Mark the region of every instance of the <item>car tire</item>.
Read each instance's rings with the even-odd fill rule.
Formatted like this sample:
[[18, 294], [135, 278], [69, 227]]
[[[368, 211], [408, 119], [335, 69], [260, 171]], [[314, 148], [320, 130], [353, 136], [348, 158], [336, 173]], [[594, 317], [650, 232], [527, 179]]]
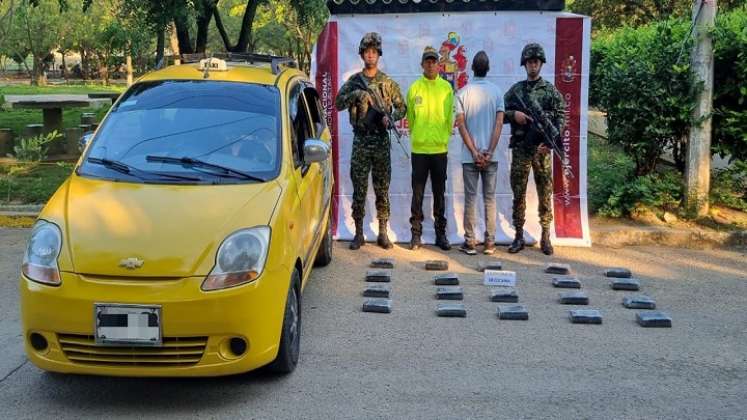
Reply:
[[332, 221], [330, 216], [327, 223], [327, 229], [325, 234], [320, 244], [314, 264], [315, 267], [323, 267], [329, 265], [332, 260], [333, 237], [332, 228]]
[[296, 367], [298, 363], [300, 351], [301, 315], [301, 279], [298, 270], [294, 270], [286, 301], [280, 344], [276, 359], [267, 368], [272, 372], [282, 374], [287, 374], [292, 372]]

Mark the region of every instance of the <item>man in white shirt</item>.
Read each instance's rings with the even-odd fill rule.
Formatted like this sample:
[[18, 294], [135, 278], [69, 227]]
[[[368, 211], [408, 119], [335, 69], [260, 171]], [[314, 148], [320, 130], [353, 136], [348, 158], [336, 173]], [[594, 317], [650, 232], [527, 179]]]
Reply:
[[465, 201], [464, 206], [464, 218], [465, 242], [459, 249], [469, 255], [476, 255], [474, 227], [476, 223], [475, 205], [479, 183], [481, 180], [485, 210], [484, 254], [489, 255], [495, 252], [496, 207], [495, 196], [497, 173], [497, 160], [495, 150], [499, 141], [503, 124], [504, 112], [503, 94], [497, 86], [485, 79], [489, 68], [489, 60], [485, 51], [479, 51], [472, 60], [472, 67], [475, 77], [470, 83], [458, 92], [456, 100], [456, 121], [463, 141], [462, 150], [462, 159]]

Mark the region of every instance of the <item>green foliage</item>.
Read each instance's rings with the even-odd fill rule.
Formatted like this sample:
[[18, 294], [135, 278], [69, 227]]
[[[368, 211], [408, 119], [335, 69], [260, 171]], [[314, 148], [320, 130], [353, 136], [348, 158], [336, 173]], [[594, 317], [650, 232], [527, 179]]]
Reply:
[[606, 202], [599, 210], [600, 215], [611, 217], [621, 217], [630, 215], [632, 211], [638, 207], [642, 206], [663, 211], [674, 211], [679, 208], [682, 198], [682, 186], [680, 174], [675, 171], [666, 171], [661, 173], [657, 172], [635, 178], [628, 182], [615, 186]]
[[52, 142], [64, 137], [55, 130], [47, 134], [42, 134], [29, 138], [23, 138], [19, 139], [14, 147], [14, 154], [16, 159], [22, 162], [31, 162], [29, 163], [40, 162], [46, 158], [49, 146]]
[[[625, 26], [639, 26], [648, 24], [671, 17], [675, 17], [688, 19], [692, 16], [693, 0], [638, 0], [634, 1], [626, 0], [567, 0], [566, 4], [569, 10], [592, 17], [593, 31], [615, 29]], [[718, 0], [718, 12], [720, 13], [734, 9], [742, 5], [745, 0]]]
[[720, 170], [715, 171], [711, 185], [710, 199], [713, 204], [718, 204], [747, 212], [747, 161], [734, 161], [728, 169]]
[[688, 21], [671, 19], [636, 29], [627, 27], [612, 33], [599, 35], [592, 46], [591, 102], [607, 112], [609, 142], [620, 146], [635, 162], [635, 175], [640, 176], [652, 173], [659, 157], [667, 147], [677, 148], [686, 136], [691, 119], [690, 115], [695, 104], [692, 77], [687, 53], [691, 41], [684, 41], [689, 27]]
[[638, 26], [665, 19], [670, 16], [678, 16], [682, 17], [688, 15], [692, 6], [690, 0], [672, 0], [668, 1], [652, 0], [627, 1], [622, 0], [569, 0], [567, 3], [570, 10], [576, 13], [584, 14], [592, 17], [594, 29], [615, 29], [626, 25], [633, 26]]
[[42, 164], [37, 163], [8, 166], [0, 166], [0, 204], [40, 204], [46, 202], [71, 173], [70, 165], [62, 166], [55, 164]]
[[117, 92], [121, 93], [125, 91], [125, 86], [106, 86], [96, 82], [89, 82], [87, 83], [69, 83], [62, 85], [34, 86], [17, 84], [11, 85], [0, 85], [0, 96], [5, 95], [28, 95], [51, 94], [76, 94], [85, 95], [89, 93], [104, 92]]
[[[663, 150], [672, 149], [679, 170], [683, 170], [687, 138], [695, 96], [700, 86], [695, 84], [689, 67], [691, 39], [686, 38], [691, 23], [688, 17], [680, 20], [672, 19], [637, 28], [627, 27], [611, 32], [601, 32], [596, 36], [592, 46], [592, 62], [590, 102], [608, 112], [609, 138], [611, 143], [620, 145], [636, 162], [635, 175], [644, 175], [652, 172]], [[712, 151], [739, 160], [747, 160], [747, 6], [736, 7], [729, 5], [733, 10], [718, 15], [713, 33], [714, 39], [714, 103]]]
[[620, 148], [609, 144], [606, 140], [590, 134], [588, 145], [588, 168], [587, 187], [590, 212], [596, 213], [604, 206], [616, 187], [626, 182], [630, 177], [634, 168], [634, 162]]
[[714, 108], [713, 125], [714, 129], [712, 143], [714, 153], [718, 153], [723, 156], [729, 155], [734, 159], [747, 161], [747, 5], [730, 13], [719, 15], [714, 33]]
[[[295, 58], [302, 69], [308, 71], [310, 66], [312, 48], [329, 15], [324, 0], [279, 0], [270, 2], [263, 2], [258, 5], [252, 29], [252, 41], [249, 49], [256, 52], [288, 56]], [[240, 30], [247, 3], [246, 1], [231, 0], [219, 2], [217, 8], [229, 38], [233, 39], [237, 37]], [[209, 49], [215, 51], [224, 50], [224, 46], [218, 37], [217, 30], [213, 30], [208, 45]]]
[[43, 71], [46, 59], [58, 43], [59, 30], [64, 23], [58, 2], [54, 0], [41, 0], [35, 1], [21, 0], [15, 3], [12, 18], [9, 22], [9, 29], [0, 45], [0, 54], [16, 58], [25, 58], [31, 54], [33, 61], [33, 70], [32, 84], [44, 84]]

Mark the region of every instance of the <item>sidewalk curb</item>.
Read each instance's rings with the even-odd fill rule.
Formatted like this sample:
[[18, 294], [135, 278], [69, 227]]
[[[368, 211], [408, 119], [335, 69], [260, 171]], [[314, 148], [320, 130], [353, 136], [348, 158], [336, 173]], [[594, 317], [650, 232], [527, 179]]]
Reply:
[[603, 225], [592, 223], [591, 229], [592, 245], [598, 245], [616, 248], [631, 246], [656, 245], [692, 249], [705, 249], [739, 247], [747, 247], [747, 230], [727, 232], [712, 231], [698, 228], [686, 229], [667, 227], [619, 224]]
[[[747, 247], [747, 230], [727, 232], [721, 232], [697, 228], [687, 229], [675, 228], [664, 226], [650, 226], [611, 220], [600, 221], [592, 219], [590, 225], [592, 246], [603, 246], [613, 248], [620, 248], [630, 246], [662, 246], [692, 249], [702, 249]], [[20, 205], [16, 206], [0, 206], [0, 216], [13, 217], [37, 217], [44, 205]]]

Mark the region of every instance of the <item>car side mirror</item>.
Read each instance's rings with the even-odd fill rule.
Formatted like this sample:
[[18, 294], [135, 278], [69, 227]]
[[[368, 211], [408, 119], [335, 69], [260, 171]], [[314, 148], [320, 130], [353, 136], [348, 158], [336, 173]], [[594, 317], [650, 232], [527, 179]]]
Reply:
[[85, 132], [78, 142], [78, 148], [81, 153], [83, 152], [92, 138], [94, 134], [94, 132]]
[[307, 139], [304, 143], [304, 163], [309, 164], [316, 162], [322, 162], [328, 159], [331, 149], [329, 144], [323, 141], [316, 139]]

